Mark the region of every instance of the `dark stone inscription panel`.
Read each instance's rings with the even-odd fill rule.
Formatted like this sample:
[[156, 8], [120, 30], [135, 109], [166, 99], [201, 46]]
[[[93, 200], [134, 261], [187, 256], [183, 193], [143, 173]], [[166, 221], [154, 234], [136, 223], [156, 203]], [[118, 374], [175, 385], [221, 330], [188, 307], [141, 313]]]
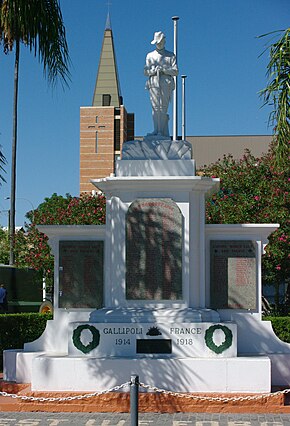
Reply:
[[235, 240], [212, 240], [210, 243], [210, 257], [211, 261], [210, 268], [210, 280], [211, 308], [216, 309], [225, 309], [229, 308], [236, 309], [256, 309], [256, 254], [254, 241], [244, 240], [239, 241]]
[[60, 267], [59, 276], [59, 308], [99, 308], [103, 307], [103, 261], [104, 241], [60, 241], [59, 246], [59, 263]]
[[136, 353], [139, 354], [171, 354], [172, 352], [172, 343], [171, 339], [156, 339], [152, 340], [146, 339], [137, 339], [136, 342]]
[[156, 199], [137, 199], [129, 207], [126, 217], [126, 298], [132, 300], [178, 300], [182, 298], [182, 215], [180, 210], [176, 203], [170, 199]]

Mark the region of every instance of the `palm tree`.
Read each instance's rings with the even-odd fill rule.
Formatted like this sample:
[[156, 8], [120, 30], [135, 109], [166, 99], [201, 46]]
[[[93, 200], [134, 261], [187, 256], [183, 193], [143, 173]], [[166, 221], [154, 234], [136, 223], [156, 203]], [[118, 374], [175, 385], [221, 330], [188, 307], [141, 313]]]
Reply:
[[[260, 92], [264, 100], [264, 104], [270, 105], [272, 108], [269, 118], [269, 123], [274, 126], [274, 136], [276, 164], [289, 164], [290, 134], [290, 27], [282, 32], [280, 39], [272, 44], [268, 47], [270, 59], [267, 68], [267, 72], [268, 84], [266, 88]], [[281, 31], [273, 31], [275, 32], [259, 36], [262, 37], [275, 33], [281, 33]]]
[[59, 77], [62, 84], [67, 84], [69, 77], [69, 57], [65, 31], [60, 6], [58, 0], [0, 0], [0, 42], [3, 44], [4, 52], [7, 53], [15, 48], [14, 83], [13, 116], [12, 149], [11, 175], [10, 218], [10, 264], [14, 265], [15, 208], [16, 180], [17, 125], [19, 65], [20, 51], [20, 47], [21, 43], [30, 49], [43, 65], [44, 73], [48, 80], [48, 82], [54, 84]]

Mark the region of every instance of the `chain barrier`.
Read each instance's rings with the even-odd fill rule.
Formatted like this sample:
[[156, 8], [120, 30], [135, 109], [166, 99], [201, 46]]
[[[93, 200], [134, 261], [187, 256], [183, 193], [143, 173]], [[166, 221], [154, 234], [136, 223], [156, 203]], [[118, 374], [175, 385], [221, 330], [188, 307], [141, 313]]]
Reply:
[[[262, 399], [290, 393], [290, 389], [285, 389], [277, 392], [254, 395], [241, 396], [237, 397], [217, 397], [193, 395], [187, 393], [183, 393], [175, 392], [163, 389], [153, 386], [149, 385], [139, 382], [139, 386], [147, 390], [151, 391], [155, 393], [159, 393], [176, 397], [197, 400], [206, 401], [225, 402], [229, 402], [248, 401]], [[0, 392], [0, 396], [6, 397], [10, 397], [14, 399], [20, 399], [26, 401], [51, 402], [62, 402], [69, 401], [86, 399], [106, 394], [112, 392], [116, 392], [133, 384], [131, 380], [122, 384], [103, 391], [96, 392], [82, 395], [78, 395], [65, 397], [51, 397], [47, 398], [13, 394], [10, 394], [6, 392]]]
[[239, 401], [247, 401], [260, 399], [290, 393], [290, 389], [286, 389], [284, 390], [271, 393], [260, 394], [256, 395], [252, 395], [236, 397], [215, 397], [207, 396], [191, 395], [187, 393], [182, 393], [174, 392], [163, 389], [153, 386], [147, 385], [141, 382], [139, 382], [140, 387], [147, 389], [154, 392], [177, 397], [197, 400], [208, 401], [214, 401], [225, 402], [234, 401], [232, 402]]
[[122, 384], [106, 390], [92, 393], [88, 394], [71, 396], [65, 397], [51, 397], [47, 398], [43, 397], [25, 396], [25, 395], [10, 394], [6, 392], [0, 392], [0, 396], [6, 397], [10, 397], [14, 399], [20, 399], [26, 401], [50, 402], [60, 402], [78, 400], [86, 399], [106, 394], [111, 392], [115, 392], [120, 390], [131, 385], [131, 382], [127, 382]]

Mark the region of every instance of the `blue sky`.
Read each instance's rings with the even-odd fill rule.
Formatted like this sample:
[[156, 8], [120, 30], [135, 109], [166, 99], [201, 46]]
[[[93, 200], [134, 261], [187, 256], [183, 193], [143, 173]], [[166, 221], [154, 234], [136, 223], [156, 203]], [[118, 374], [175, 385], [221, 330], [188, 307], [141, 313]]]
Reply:
[[[273, 130], [267, 126], [269, 108], [262, 108], [258, 93], [266, 84], [265, 72], [268, 59], [267, 54], [259, 58], [267, 39], [256, 39], [258, 35], [289, 27], [289, 0], [129, 0], [110, 0], [110, 12], [121, 87], [124, 103], [129, 112], [135, 112], [135, 135], [143, 135], [151, 130], [151, 110], [143, 72], [144, 61], [147, 52], [152, 49], [150, 42], [155, 31], [163, 30], [167, 38], [167, 49], [173, 50], [173, 32], [172, 15], [180, 16], [178, 27], [178, 59], [180, 74], [186, 74], [187, 108], [187, 135], [229, 135], [270, 134]], [[31, 210], [31, 204], [35, 207], [53, 193], [79, 195], [79, 107], [91, 105], [108, 7], [103, 0], [85, 0], [81, 3], [75, 0], [61, 0], [61, 4], [72, 64], [70, 88], [63, 91], [60, 84], [55, 90], [49, 88], [37, 59], [23, 46], [21, 52], [19, 98], [19, 116], [16, 218], [17, 225], [23, 225], [25, 211]], [[6, 178], [7, 182], [0, 187], [0, 225], [6, 226], [9, 201], [5, 199], [10, 193], [10, 175], [14, 54], [0, 54], [0, 144], [8, 162]]]

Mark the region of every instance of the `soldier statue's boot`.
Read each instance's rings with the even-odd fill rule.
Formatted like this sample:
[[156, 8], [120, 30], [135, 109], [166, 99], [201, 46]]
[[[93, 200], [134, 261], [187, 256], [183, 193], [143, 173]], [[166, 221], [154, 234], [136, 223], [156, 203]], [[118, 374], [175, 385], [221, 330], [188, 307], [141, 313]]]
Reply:
[[160, 114], [156, 111], [152, 111], [153, 122], [154, 128], [153, 132], [148, 134], [149, 136], [153, 136], [158, 134], [159, 132], [160, 134], [158, 127], [158, 114]]

